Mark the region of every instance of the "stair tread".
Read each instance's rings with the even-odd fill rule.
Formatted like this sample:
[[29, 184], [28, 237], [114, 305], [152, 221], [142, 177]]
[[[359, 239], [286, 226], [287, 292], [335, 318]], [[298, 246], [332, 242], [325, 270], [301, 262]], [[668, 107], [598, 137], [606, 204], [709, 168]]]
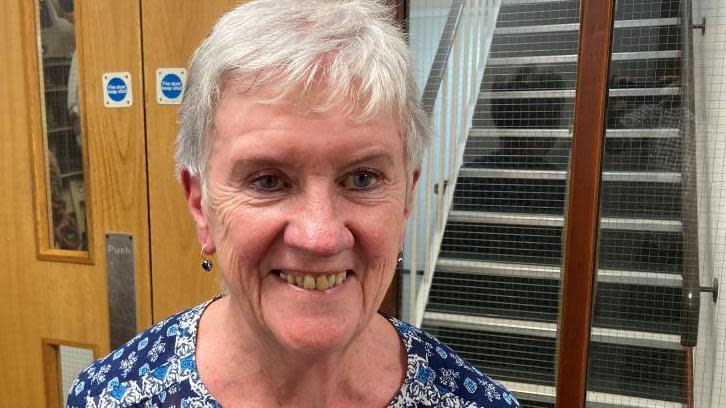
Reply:
[[[489, 58], [487, 63], [489, 66], [506, 65], [546, 64], [553, 63], [576, 63], [578, 56], [575, 54], [568, 54], [567, 55], [537, 56], [503, 57], [495, 57]], [[612, 61], [633, 60], [658, 59], [679, 58], [681, 54], [679, 50], [667, 50], [663, 51], [648, 51], [628, 52], [612, 53]]]
[[[501, 129], [494, 127], [489, 128], [479, 127], [473, 127], [470, 131], [470, 138], [476, 138], [499, 137], [539, 137], [568, 138], [572, 138], [572, 131], [568, 129]], [[659, 128], [655, 129], [607, 129], [606, 134], [606, 138], [675, 138], [679, 137], [679, 129], [669, 128]]]
[[[562, 90], [538, 90], [488, 91], [480, 92], [479, 97], [479, 101], [490, 99], [500, 99], [502, 98], [513, 99], [557, 98], [575, 98], [575, 89], [564, 89]], [[609, 90], [609, 97], [616, 97], [654, 96], [661, 96], [680, 95], [680, 87], [663, 87], [657, 88], [615, 88]]]
[[[530, 25], [504, 27], [495, 29], [494, 35], [524, 34], [550, 32], [575, 31], [579, 30], [580, 23], [565, 23], [563, 24], [552, 24]], [[653, 27], [658, 26], [678, 25], [680, 21], [678, 18], [655, 18], [651, 19], [625, 20], [616, 20], [614, 23], [614, 28]]]
[[[501, 318], [425, 311], [423, 321], [425, 325], [452, 328], [460, 328], [498, 333], [553, 338], [557, 336], [557, 323], [517, 320]], [[641, 331], [616, 329], [593, 327], [591, 331], [591, 338], [593, 342], [664, 349], [681, 350], [680, 336], [676, 335]]]
[[[648, 398], [644, 398], [618, 394], [589, 391], [587, 393], [587, 403], [597, 404], [598, 408], [648, 408], [652, 407], [667, 408], [681, 408], [686, 406], [681, 403]], [[511, 381], [501, 381], [499, 382], [512, 392], [520, 400], [528, 400], [549, 403], [555, 403], [556, 395], [556, 390], [554, 386]]]
[[[438, 260], [436, 270], [446, 272], [495, 276], [550, 279], [560, 280], [561, 266], [510, 263], [442, 257]], [[638, 285], [676, 287], [682, 287], [682, 275], [673, 273], [610, 269], [600, 268], [598, 272], [598, 282]]]
[[[560, 227], [564, 226], [564, 217], [560, 215], [528, 214], [475, 211], [452, 210], [449, 214], [449, 221], [454, 222], [485, 224], [497, 224], [553, 227]], [[680, 232], [682, 229], [682, 224], [680, 220], [666, 220], [606, 217], [600, 219], [600, 227], [606, 229], [633, 230], [661, 231], [666, 232]]]
[[[539, 180], [567, 180], [568, 171], [561, 170], [533, 170], [488, 168], [464, 167], [460, 170], [459, 177], [482, 178], [516, 179]], [[604, 171], [602, 174], [602, 181], [611, 182], [619, 181], [636, 182], [680, 183], [681, 179], [680, 173], [675, 172], [613, 171]]]

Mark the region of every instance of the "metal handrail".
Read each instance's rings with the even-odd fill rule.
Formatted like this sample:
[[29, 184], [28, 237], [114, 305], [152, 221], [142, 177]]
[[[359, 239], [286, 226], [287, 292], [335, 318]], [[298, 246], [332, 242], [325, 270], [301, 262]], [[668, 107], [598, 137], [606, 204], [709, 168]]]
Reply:
[[453, 0], [449, 10], [447, 18], [427, 80], [422, 93], [422, 101], [424, 112], [430, 117], [434, 110], [436, 100], [454, 43], [455, 35], [458, 30], [464, 8], [464, 0]]
[[680, 28], [681, 50], [681, 128], [682, 142], [681, 146], [682, 152], [681, 174], [682, 206], [681, 212], [682, 234], [682, 256], [683, 264], [680, 332], [681, 338], [681, 345], [685, 347], [695, 347], [698, 340], [698, 331], [700, 308], [700, 292], [710, 288], [701, 288], [699, 272], [698, 247], [698, 210], [697, 195], [695, 114], [694, 80], [693, 41], [692, 4], [691, 0], [681, 0], [680, 5]]

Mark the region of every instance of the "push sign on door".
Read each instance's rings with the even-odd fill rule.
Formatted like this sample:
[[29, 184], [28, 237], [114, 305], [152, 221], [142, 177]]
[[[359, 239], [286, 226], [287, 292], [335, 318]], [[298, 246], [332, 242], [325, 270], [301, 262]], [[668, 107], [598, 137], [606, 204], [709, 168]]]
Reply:
[[156, 77], [157, 91], [157, 102], [160, 104], [179, 104], [181, 101], [185, 87], [186, 81], [186, 69], [182, 68], [158, 68]]
[[128, 107], [132, 105], [133, 101], [131, 81], [131, 76], [129, 72], [110, 72], [102, 74], [104, 98], [104, 106], [108, 108], [117, 108]]

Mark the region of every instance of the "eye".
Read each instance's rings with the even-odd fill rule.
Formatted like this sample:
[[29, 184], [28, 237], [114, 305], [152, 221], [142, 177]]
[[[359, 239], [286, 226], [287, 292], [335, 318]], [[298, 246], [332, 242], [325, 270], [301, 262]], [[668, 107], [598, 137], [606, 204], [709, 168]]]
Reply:
[[284, 187], [283, 183], [279, 177], [275, 175], [263, 175], [256, 178], [251, 181], [251, 185], [255, 188], [266, 191], [275, 191], [280, 189]]
[[348, 188], [356, 190], [368, 190], [373, 189], [379, 185], [382, 181], [382, 177], [379, 173], [369, 170], [364, 170], [360, 171], [357, 171], [348, 175], [346, 178], [345, 185]]
[[354, 187], [359, 188], [367, 188], [372, 184], [373, 180], [373, 176], [368, 173], [357, 173], [352, 176], [352, 183]]

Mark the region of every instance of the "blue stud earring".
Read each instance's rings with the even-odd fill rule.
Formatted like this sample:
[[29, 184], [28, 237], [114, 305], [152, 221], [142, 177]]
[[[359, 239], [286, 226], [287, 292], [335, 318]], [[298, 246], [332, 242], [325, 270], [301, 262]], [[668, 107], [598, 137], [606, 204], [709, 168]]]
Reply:
[[213, 268], [213, 264], [212, 261], [207, 258], [205, 252], [206, 244], [202, 247], [201, 252], [201, 259], [202, 257], [201, 264], [201, 268], [206, 272], [211, 272]]

